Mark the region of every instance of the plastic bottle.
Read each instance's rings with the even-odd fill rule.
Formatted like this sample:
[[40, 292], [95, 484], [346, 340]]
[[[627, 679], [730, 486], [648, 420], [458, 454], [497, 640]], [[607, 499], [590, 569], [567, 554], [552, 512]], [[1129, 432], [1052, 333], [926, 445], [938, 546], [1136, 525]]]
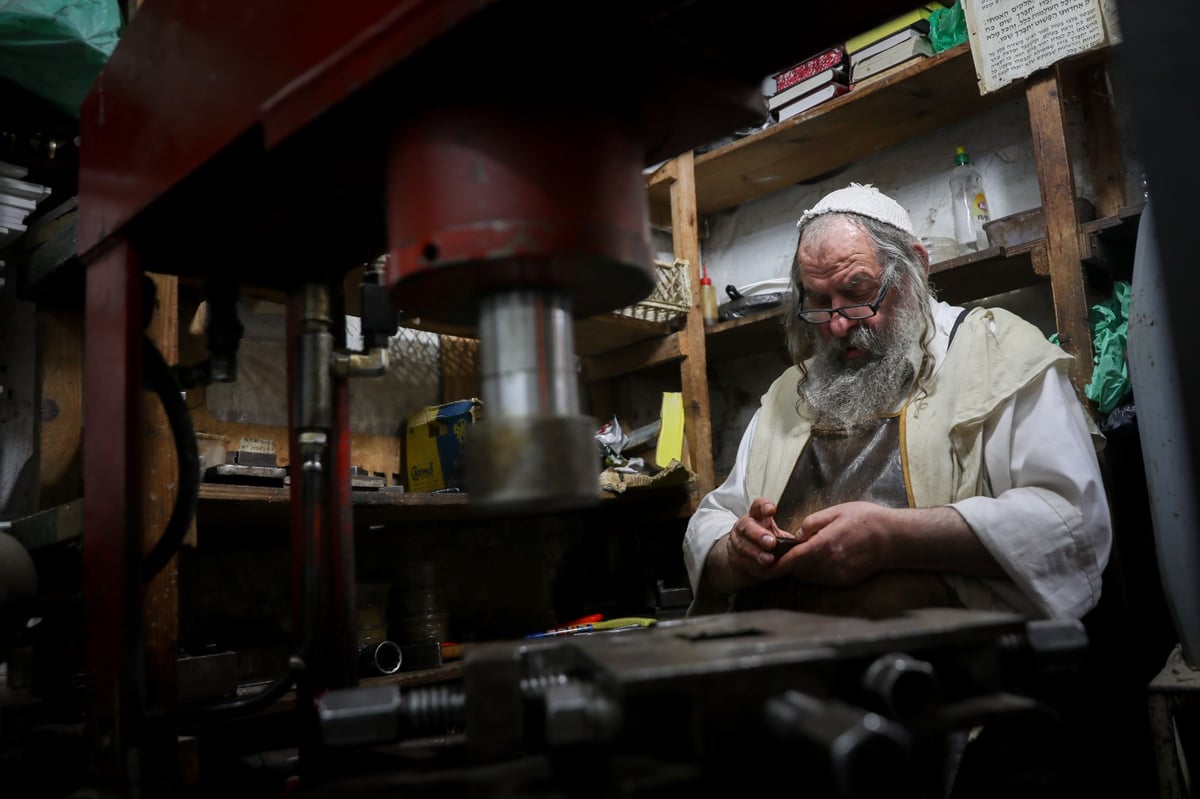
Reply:
[[962, 254], [983, 249], [988, 246], [987, 237], [982, 225], [990, 220], [988, 205], [981, 174], [970, 162], [970, 157], [963, 146], [956, 146], [955, 165], [950, 178], [951, 201], [956, 241]]
[[700, 282], [701, 305], [704, 323], [707, 327], [714, 324], [718, 321], [718, 304], [716, 291], [708, 274], [706, 266], [702, 266], [702, 276]]

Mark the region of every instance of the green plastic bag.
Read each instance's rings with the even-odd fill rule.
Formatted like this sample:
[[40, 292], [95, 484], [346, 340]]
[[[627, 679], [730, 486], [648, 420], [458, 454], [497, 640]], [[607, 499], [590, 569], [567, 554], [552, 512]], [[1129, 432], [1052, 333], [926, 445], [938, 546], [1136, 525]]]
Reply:
[[967, 41], [968, 37], [964, 13], [960, 2], [956, 1], [953, 6], [943, 9], [934, 9], [929, 18], [929, 37], [932, 48], [935, 53], [950, 49]]
[[73, 119], [78, 120], [80, 105], [118, 41], [121, 27], [120, 9], [116, 0], [0, 0], [0, 77], [21, 87]]
[[[1126, 355], [1131, 286], [1128, 281], [1114, 281], [1112, 297], [1090, 307], [1089, 318], [1093, 341], [1093, 372], [1091, 380], [1084, 390], [1085, 396], [1096, 403], [1098, 412], [1102, 415], [1108, 415], [1131, 391]], [[1055, 344], [1059, 343], [1057, 333], [1049, 338]]]

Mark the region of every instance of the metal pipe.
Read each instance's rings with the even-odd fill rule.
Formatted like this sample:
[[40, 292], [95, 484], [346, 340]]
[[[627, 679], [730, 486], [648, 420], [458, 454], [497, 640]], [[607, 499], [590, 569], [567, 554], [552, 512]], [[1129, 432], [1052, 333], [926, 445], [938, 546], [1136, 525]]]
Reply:
[[784, 746], [801, 755], [800, 745], [806, 744], [827, 755], [830, 779], [840, 796], [876, 799], [909, 796], [914, 780], [915, 764], [912, 757], [914, 742], [910, 733], [902, 726], [882, 716], [847, 704], [833, 697], [818, 697], [795, 690], [789, 690], [767, 701], [763, 715], [768, 728]]
[[599, 469], [594, 420], [579, 413], [578, 378], [575, 363], [571, 298], [564, 292], [525, 288], [490, 293], [480, 300], [478, 323], [484, 418], [472, 428], [465, 443], [467, 487], [473, 504], [510, 511], [564, 509], [595, 503], [599, 498]]
[[301, 290], [300, 340], [298, 344], [298, 375], [294, 417], [296, 429], [302, 433], [308, 431], [328, 432], [332, 427], [332, 369], [333, 337], [330, 331], [330, 301], [327, 287], [319, 284], [306, 284]]
[[400, 646], [389, 639], [364, 646], [359, 651], [359, 673], [364, 676], [388, 675], [398, 672], [403, 662], [403, 654]]
[[479, 305], [479, 349], [483, 399], [488, 417], [572, 416], [578, 413], [579, 403], [570, 298], [564, 294], [551, 291], [523, 289], [492, 294], [482, 299]]

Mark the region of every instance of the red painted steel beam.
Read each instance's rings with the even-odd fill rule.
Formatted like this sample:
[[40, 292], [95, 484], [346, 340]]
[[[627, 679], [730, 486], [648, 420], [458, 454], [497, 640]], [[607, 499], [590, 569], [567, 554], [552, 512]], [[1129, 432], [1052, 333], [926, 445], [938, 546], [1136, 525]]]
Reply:
[[124, 754], [138, 743], [144, 700], [144, 680], [141, 564], [142, 488], [141, 317], [142, 313], [141, 270], [134, 248], [124, 245], [109, 248], [87, 271], [84, 349], [84, 420], [83, 439], [84, 501], [83, 589], [85, 600], [85, 653], [88, 678], [87, 717], [93, 772], [105, 787], [123, 796], [130, 777]]

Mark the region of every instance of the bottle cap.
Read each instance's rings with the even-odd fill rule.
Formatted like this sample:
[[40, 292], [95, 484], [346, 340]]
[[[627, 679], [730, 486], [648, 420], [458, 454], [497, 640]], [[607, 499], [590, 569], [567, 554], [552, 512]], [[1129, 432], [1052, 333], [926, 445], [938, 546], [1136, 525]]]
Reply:
[[955, 164], [959, 165], [970, 164], [970, 156], [966, 151], [964, 146], [956, 146], [955, 159]]
[[706, 266], [702, 265], [702, 276], [700, 281], [701, 285], [712, 285], [711, 279], [708, 275]]

